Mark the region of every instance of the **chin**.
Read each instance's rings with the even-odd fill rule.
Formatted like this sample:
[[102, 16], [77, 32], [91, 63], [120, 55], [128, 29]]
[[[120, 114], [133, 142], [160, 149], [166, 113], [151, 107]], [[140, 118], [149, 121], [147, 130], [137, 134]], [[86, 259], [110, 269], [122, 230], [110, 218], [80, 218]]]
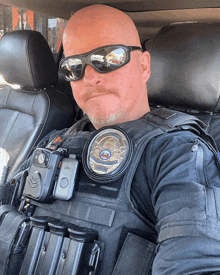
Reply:
[[91, 122], [97, 129], [105, 126], [113, 125], [115, 124], [117, 119], [119, 118], [121, 114], [111, 114], [107, 115], [107, 113], [104, 117], [103, 115], [101, 116], [97, 116], [89, 115], [88, 113], [88, 116]]

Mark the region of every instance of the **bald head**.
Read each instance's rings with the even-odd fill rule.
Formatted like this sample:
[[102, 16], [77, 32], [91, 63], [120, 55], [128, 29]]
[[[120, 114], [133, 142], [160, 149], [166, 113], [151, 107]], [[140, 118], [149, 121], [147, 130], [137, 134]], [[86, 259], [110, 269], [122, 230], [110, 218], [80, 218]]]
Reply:
[[134, 24], [130, 17], [121, 11], [111, 7], [103, 5], [92, 5], [94, 6], [89, 6], [80, 10], [73, 15], [67, 24], [65, 29], [63, 38], [64, 50], [69, 47], [74, 48], [75, 45], [81, 45], [79, 52], [73, 50], [72, 54], [78, 54], [92, 50], [94, 48], [106, 45], [116, 44], [120, 44], [136, 46], [140, 46], [140, 41], [138, 33]]
[[[140, 49], [135, 49], [125, 55], [129, 58], [129, 62], [108, 73], [100, 73], [95, 67], [88, 63], [84, 68], [82, 78], [76, 81], [71, 81], [71, 85], [74, 97], [80, 108], [86, 113], [96, 129], [101, 127], [136, 119], [142, 117], [149, 109], [146, 83], [150, 75], [150, 57], [148, 52], [141, 52]], [[103, 5], [93, 5], [82, 9], [75, 13], [68, 22], [64, 32], [63, 42], [65, 55], [67, 57], [74, 55], [86, 54], [100, 47], [110, 45], [122, 44], [126, 46], [135, 46], [140, 47], [140, 39], [136, 28], [132, 20], [124, 13], [114, 8]], [[80, 70], [80, 65], [75, 61], [74, 65], [71, 63], [70, 67], [74, 70]]]

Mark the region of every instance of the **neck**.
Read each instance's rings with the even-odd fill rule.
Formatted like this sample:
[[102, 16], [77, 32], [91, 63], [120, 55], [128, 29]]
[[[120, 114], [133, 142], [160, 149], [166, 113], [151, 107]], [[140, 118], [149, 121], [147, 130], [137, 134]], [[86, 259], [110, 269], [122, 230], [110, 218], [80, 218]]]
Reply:
[[97, 120], [92, 117], [89, 116], [89, 118], [91, 122], [95, 128], [97, 130], [103, 127], [110, 126], [115, 126], [113, 125], [124, 123], [129, 121], [133, 121], [139, 119], [145, 115], [146, 113], [150, 112], [150, 109], [148, 104], [147, 107], [141, 111], [135, 112], [133, 115], [132, 113], [128, 114], [120, 115], [112, 117], [105, 118]]

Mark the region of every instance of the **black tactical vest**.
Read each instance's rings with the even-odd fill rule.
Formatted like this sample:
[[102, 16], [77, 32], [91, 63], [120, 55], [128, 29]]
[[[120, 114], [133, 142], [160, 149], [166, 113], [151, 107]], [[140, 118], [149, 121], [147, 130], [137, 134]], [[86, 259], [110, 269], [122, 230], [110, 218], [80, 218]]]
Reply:
[[[49, 203], [40, 202], [32, 199], [29, 200], [30, 205], [36, 206], [32, 219], [33, 228], [26, 254], [22, 250], [21, 263], [21, 273], [13, 274], [78, 274], [120, 275], [151, 274], [151, 267], [155, 253], [156, 242], [154, 225], [144, 218], [135, 207], [130, 197], [132, 181], [141, 157], [148, 143], [152, 138], [169, 132], [183, 130], [190, 130], [196, 133], [202, 132], [202, 123], [194, 117], [166, 109], [153, 110], [138, 120], [121, 124], [112, 128], [121, 130], [126, 133], [132, 147], [130, 160], [125, 170], [113, 182], [97, 181], [93, 178], [90, 178], [81, 164], [77, 180], [77, 186], [70, 200], [66, 201], [57, 199]], [[91, 263], [91, 270], [78, 272], [73, 273], [71, 269], [74, 264], [72, 259], [71, 267], [67, 268], [72, 254], [68, 254], [69, 237], [59, 222], [69, 225], [78, 226], [90, 232], [98, 232], [94, 242], [98, 245], [88, 249], [90, 257], [86, 263], [82, 261], [81, 265]], [[77, 131], [78, 124], [62, 135], [63, 142], [60, 147], [68, 149], [68, 154], [74, 154], [81, 163], [83, 151], [89, 140], [94, 134], [93, 132]], [[0, 260], [0, 274], [8, 274], [13, 258], [13, 246], [16, 242], [16, 237], [3, 246], [6, 251], [2, 251], [1, 245], [6, 228], [6, 219], [11, 210], [9, 209], [2, 222], [0, 229], [0, 257], [4, 254], [4, 260]], [[45, 238], [39, 243], [40, 234]], [[54, 223], [49, 218], [56, 218]], [[54, 271], [49, 271], [52, 266]], [[72, 256], [76, 260], [78, 256]], [[16, 236], [17, 232], [11, 235]]]

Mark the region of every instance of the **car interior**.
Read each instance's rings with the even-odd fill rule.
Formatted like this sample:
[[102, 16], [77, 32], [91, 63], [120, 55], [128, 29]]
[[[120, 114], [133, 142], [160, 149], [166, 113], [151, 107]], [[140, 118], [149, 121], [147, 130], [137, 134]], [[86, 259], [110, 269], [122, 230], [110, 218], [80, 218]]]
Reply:
[[219, 53], [220, 31], [220, 24], [216, 23], [188, 23], [184, 24], [176, 24], [162, 28], [155, 38], [145, 44], [146, 49], [151, 53], [151, 77], [147, 84], [150, 104], [152, 108], [165, 107], [177, 110], [194, 115], [204, 122], [206, 126], [206, 132], [213, 137], [220, 149], [220, 132], [218, 127], [220, 118], [219, 99], [220, 94], [219, 87], [220, 76], [219, 73], [219, 64], [220, 58]]
[[[164, 107], [179, 110], [193, 114], [200, 118], [206, 125], [207, 132], [211, 134], [220, 147], [220, 134], [218, 130], [219, 110], [219, 43], [220, 8], [217, 1], [164, 1], [160, 0], [152, 1], [122, 1], [110, 0], [106, 1], [82, 0], [57, 0], [49, 1], [41, 0], [37, 1], [31, 0], [27, 2], [20, 0], [0, 0], [0, 8], [9, 7], [29, 10], [53, 17], [57, 17], [68, 20], [73, 13], [83, 7], [93, 4], [106, 4], [122, 10], [132, 18], [138, 30], [143, 48], [149, 51], [151, 55], [151, 77], [147, 84], [148, 89], [150, 106], [154, 108]], [[30, 154], [33, 149], [41, 139], [52, 131], [68, 127], [82, 117], [82, 112], [76, 104], [72, 96], [70, 84], [64, 80], [58, 70], [58, 64], [63, 54], [62, 45], [56, 56], [56, 63], [46, 40], [39, 32], [32, 30], [5, 32], [0, 42], [0, 73], [8, 83], [21, 85], [19, 89], [15, 89], [5, 84], [0, 86], [0, 113], [1, 117], [0, 124], [0, 147], [6, 149], [10, 156], [9, 165], [11, 175]]]
[[[69, 127], [78, 121], [83, 115], [73, 98], [70, 83], [63, 78], [59, 70], [59, 62], [64, 55], [62, 45], [58, 41], [58, 34], [60, 30], [59, 22], [66, 22], [75, 11], [92, 4], [106, 4], [126, 12], [134, 22], [139, 33], [143, 49], [149, 51], [151, 58], [151, 76], [147, 84], [150, 106], [152, 110], [158, 108], [167, 108], [184, 112], [197, 117], [204, 123], [205, 130], [214, 140], [220, 150], [220, 131], [218, 127], [220, 118], [220, 3], [216, 0], [153, 0], [103, 0], [27, 0], [0, 0], [0, 206], [4, 198], [6, 190], [6, 178], [11, 179], [16, 171], [31, 154], [41, 140], [54, 131]], [[27, 207], [28, 202], [18, 196], [14, 200], [16, 205], [4, 205], [0, 210], [0, 228], [3, 228], [2, 233], [7, 232], [7, 224], [11, 224], [10, 237], [15, 241], [19, 229], [30, 230], [24, 226], [34, 210]], [[31, 29], [24, 29], [16, 30], [15, 14], [18, 18], [18, 9], [29, 11], [29, 14], [34, 13], [38, 18], [37, 22], [33, 15], [29, 21]], [[26, 263], [22, 265], [23, 255], [27, 254], [27, 263], [32, 263], [26, 250], [22, 256], [18, 250], [18, 256], [11, 267], [17, 265], [20, 274], [27, 274]], [[7, 261], [7, 253], [3, 253], [4, 249], [9, 251], [7, 244], [8, 236], [4, 235], [6, 242], [0, 252], [0, 274], [3, 274], [4, 265]], [[6, 176], [1, 168], [5, 165], [4, 150], [6, 151], [9, 159], [6, 163], [8, 168]], [[5, 24], [9, 15], [10, 23]], [[36, 252], [31, 246], [31, 254]], [[43, 24], [47, 27], [46, 31], [42, 28]], [[53, 31], [56, 31], [55, 43]], [[7, 274], [15, 274], [9, 270]], [[1, 76], [5, 79], [1, 83]], [[48, 220], [44, 223], [46, 228]], [[19, 87], [13, 87], [14, 83]], [[23, 242], [27, 242], [27, 237]], [[26, 215], [22, 214], [26, 211]]]
[[0, 133], [1, 147], [7, 151], [10, 157], [8, 165], [10, 168], [9, 175], [16, 171], [22, 163], [28, 156], [35, 145], [47, 134], [56, 129], [57, 130], [71, 126], [73, 122], [73, 102], [70, 101], [65, 93], [52, 86], [57, 83], [58, 74], [52, 53], [45, 39], [39, 32], [28, 30], [23, 30], [8, 33], [1, 39], [0, 48], [0, 70], [5, 79], [9, 83], [16, 83], [22, 87], [19, 89], [15, 89], [7, 85], [1, 88], [0, 99], [0, 112], [1, 116], [0, 125]]

